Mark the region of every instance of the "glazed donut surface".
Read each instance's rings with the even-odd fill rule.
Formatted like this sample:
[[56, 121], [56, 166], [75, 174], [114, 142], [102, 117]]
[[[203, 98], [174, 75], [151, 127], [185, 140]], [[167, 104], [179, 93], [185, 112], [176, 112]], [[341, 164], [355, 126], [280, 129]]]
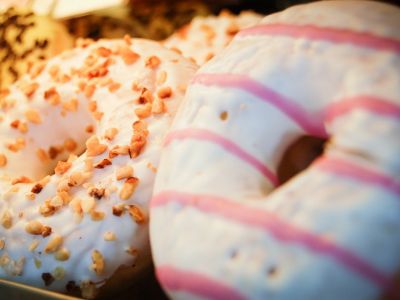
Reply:
[[173, 51], [165, 49], [159, 43], [127, 37], [123, 40], [92, 42], [82, 40], [79, 47], [64, 53], [45, 64], [35, 65], [25, 77], [3, 92], [1, 104], [0, 187], [0, 277], [62, 292], [73, 292], [80, 289], [83, 297], [92, 298], [100, 287], [120, 268], [132, 268], [132, 273], [137, 274], [150, 264], [148, 237], [148, 206], [163, 139], [185, 90], [185, 86], [196, 70], [196, 66]]
[[[375, 299], [392, 288], [394, 275], [400, 268], [400, 62], [400, 10], [390, 5], [367, 1], [323, 1], [294, 7], [283, 12], [268, 16], [257, 26], [239, 32], [230, 45], [196, 73], [165, 142], [151, 206], [151, 243], [159, 280], [173, 299]], [[323, 154], [306, 170], [281, 187], [277, 176], [277, 168], [284, 151], [302, 135], [330, 138]]]

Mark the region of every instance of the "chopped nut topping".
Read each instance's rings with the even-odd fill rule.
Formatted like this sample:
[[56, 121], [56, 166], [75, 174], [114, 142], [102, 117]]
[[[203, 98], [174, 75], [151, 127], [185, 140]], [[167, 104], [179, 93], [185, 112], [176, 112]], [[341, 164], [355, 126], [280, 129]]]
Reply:
[[4, 228], [7, 229], [11, 228], [12, 224], [12, 214], [11, 216], [10, 212], [6, 211], [3, 214], [3, 215], [1, 219], [1, 223]]
[[87, 153], [88, 156], [96, 156], [102, 154], [107, 149], [107, 145], [101, 144], [100, 145], [99, 139], [95, 136], [93, 136], [86, 141]]
[[76, 112], [78, 109], [79, 103], [78, 99], [74, 98], [72, 100], [66, 101], [62, 103], [62, 108], [66, 111], [72, 112]]
[[90, 281], [82, 281], [80, 285], [80, 287], [82, 298], [87, 299], [94, 299], [98, 293], [95, 283], [94, 283]]
[[61, 267], [57, 267], [53, 270], [52, 274], [53, 276], [56, 280], [60, 280], [64, 278], [65, 274], [65, 270]]
[[142, 224], [146, 222], [146, 218], [143, 212], [135, 205], [128, 205], [126, 208], [128, 211], [130, 215], [135, 222], [139, 224]]
[[240, 29], [238, 25], [234, 23], [230, 24], [226, 30], [226, 34], [233, 36], [237, 34], [238, 33]]
[[171, 87], [164, 87], [160, 89], [159, 90], [157, 93], [158, 97], [162, 99], [168, 98], [171, 97], [172, 93], [172, 91]]
[[64, 261], [68, 260], [70, 256], [70, 252], [65, 248], [62, 248], [58, 250], [54, 255], [55, 259], [59, 261]]
[[60, 71], [60, 69], [58, 65], [52, 65], [49, 69], [48, 71], [50, 75], [53, 79], [57, 77]]
[[105, 47], [101, 47], [97, 48], [97, 54], [102, 57], [107, 57], [111, 55], [112, 53], [113, 52], [109, 49]]
[[90, 189], [89, 187], [88, 193], [90, 196], [95, 198], [99, 200], [103, 197], [105, 193], [105, 189], [104, 188], [100, 188], [92, 187]]
[[63, 240], [62, 236], [58, 235], [54, 235], [52, 239], [49, 241], [44, 250], [47, 253], [53, 253], [58, 250], [61, 246], [63, 242]]
[[88, 106], [88, 110], [91, 112], [95, 112], [97, 109], [97, 102], [95, 101], [89, 101]]
[[4, 238], [1, 238], [0, 241], [0, 251], [4, 249], [5, 245], [5, 241]]
[[36, 154], [41, 161], [44, 162], [48, 161], [49, 159], [49, 157], [47, 153], [44, 149], [39, 148], [38, 150], [37, 148]]
[[157, 97], [153, 103], [152, 108], [152, 113], [155, 114], [160, 114], [165, 112], [166, 111], [166, 107], [164, 101], [162, 99], [158, 98]]
[[30, 234], [35, 235], [41, 235], [44, 227], [39, 221], [35, 220], [32, 221], [31, 221], [25, 226], [25, 230]]
[[142, 134], [138, 133], [134, 133], [131, 139], [131, 142], [129, 150], [130, 150], [130, 154], [131, 158], [134, 158], [138, 156], [142, 150], [146, 143], [146, 137]]
[[149, 117], [151, 115], [152, 107], [151, 103], [147, 103], [142, 106], [135, 109], [135, 113], [136, 115], [139, 119], [143, 119]]
[[146, 58], [145, 62], [145, 66], [150, 68], [154, 69], [158, 67], [160, 65], [161, 61], [157, 56], [151, 56], [147, 58]]
[[62, 175], [68, 171], [72, 165], [72, 164], [73, 163], [69, 162], [58, 161], [57, 166], [55, 168], [55, 174], [60, 175]]
[[116, 128], [110, 128], [106, 130], [104, 137], [108, 140], [113, 140], [118, 133], [118, 129]]
[[63, 145], [65, 149], [69, 152], [71, 152], [75, 150], [76, 150], [77, 146], [77, 144], [73, 139], [69, 138], [65, 140]]
[[139, 179], [135, 177], [131, 177], [127, 179], [123, 185], [121, 190], [119, 194], [119, 197], [123, 200], [127, 200], [131, 197], [138, 185], [139, 181]]
[[139, 97], [135, 102], [137, 104], [141, 104], [152, 103], [153, 101], [153, 96], [151, 92], [146, 88], [143, 88]]
[[103, 271], [104, 271], [105, 265], [104, 259], [101, 253], [97, 250], [93, 250], [91, 257], [93, 262], [91, 266], [91, 269], [98, 275], [102, 275]]
[[127, 45], [131, 45], [132, 44], [132, 40], [130, 35], [129, 34], [125, 34], [123, 38]]
[[4, 167], [7, 163], [7, 158], [4, 154], [0, 154], [0, 167]]
[[96, 89], [95, 85], [91, 84], [87, 85], [86, 85], [84, 89], [84, 94], [87, 98], [91, 98], [93, 95]]
[[37, 183], [32, 187], [31, 192], [35, 194], [39, 194], [41, 192], [43, 188], [42, 184], [38, 183]]
[[145, 136], [149, 135], [147, 134], [149, 133], [147, 129], [147, 125], [145, 121], [143, 120], [136, 120], [132, 125], [132, 127], [135, 133], [138, 134]]
[[59, 154], [62, 152], [62, 149], [57, 148], [59, 147], [51, 146], [48, 151], [48, 156], [49, 154], [50, 159], [55, 159], [58, 155]]
[[135, 256], [135, 257], [137, 256], [139, 251], [138, 250], [138, 249], [132, 247], [128, 247], [125, 251], [127, 253], [131, 255], [131, 256]]
[[130, 65], [136, 62], [140, 57], [140, 55], [132, 51], [129, 47], [125, 46], [124, 47], [120, 47], [119, 52], [125, 64]]
[[26, 144], [25, 139], [21, 138], [17, 138], [15, 142], [16, 143], [11, 143], [6, 145], [9, 150], [13, 152], [17, 152], [25, 147]]
[[96, 204], [94, 198], [90, 197], [91, 198], [86, 198], [82, 200], [81, 201], [80, 205], [81, 205], [82, 210], [84, 213], [88, 213], [93, 210]]
[[78, 172], [73, 172], [70, 176], [68, 180], [68, 185], [71, 187], [75, 186], [79, 186], [81, 185], [92, 176], [90, 172], [82, 172], [76, 171]]
[[30, 109], [25, 112], [25, 116], [27, 119], [29, 121], [35, 124], [40, 124], [42, 121], [40, 115], [38, 111], [34, 109]]
[[108, 231], [106, 231], [103, 236], [104, 240], [107, 241], [112, 241], [116, 240], [116, 236], [114, 232]]
[[28, 193], [26, 193], [25, 196], [27, 200], [31, 200], [31, 201], [35, 200], [36, 196], [34, 193], [30, 192]]
[[118, 216], [118, 217], [122, 215], [124, 211], [124, 207], [121, 205], [116, 205], [118, 206], [114, 206], [113, 205], [112, 210], [113, 215]]
[[89, 133], [93, 133], [94, 131], [94, 126], [92, 125], [88, 125], [85, 129], [86, 132]]
[[127, 146], [123, 146], [115, 145], [109, 152], [109, 158], [113, 158], [119, 155], [125, 155], [129, 154], [129, 147]]
[[41, 241], [34, 239], [36, 240], [33, 240], [29, 246], [28, 250], [31, 252], [33, 252], [38, 246], [40, 242]]
[[105, 215], [105, 213], [104, 212], [96, 211], [92, 210], [90, 214], [91, 214], [91, 219], [94, 221], [100, 221], [104, 219]]
[[40, 269], [42, 265], [42, 264], [41, 260], [37, 259], [36, 257], [34, 260], [35, 267], [38, 269]]
[[53, 87], [45, 91], [44, 96], [45, 100], [49, 102], [52, 105], [57, 105], [60, 103], [61, 99], [61, 98], [55, 87]]
[[34, 79], [39, 75], [40, 75], [43, 70], [45, 67], [46, 63], [44, 62], [37, 62], [29, 68], [28, 72], [32, 79]]
[[41, 237], [46, 237], [50, 235], [52, 232], [52, 231], [51, 227], [47, 226], [44, 226], [41, 234], [43, 236]]
[[104, 159], [95, 165], [94, 164], [94, 168], [99, 169], [103, 169], [107, 166], [112, 165], [112, 164], [111, 160], [110, 160], [106, 158], [107, 159]]
[[25, 176], [20, 176], [22, 177], [14, 178], [11, 182], [12, 186], [13, 185], [21, 183], [24, 184], [31, 183], [32, 181], [31, 179]]
[[158, 75], [157, 80], [157, 84], [160, 85], [164, 83], [165, 83], [166, 79], [167, 79], [167, 75], [166, 71], [161, 71]]
[[120, 89], [121, 85], [120, 83], [114, 82], [112, 83], [108, 86], [108, 88], [109, 92], [113, 93], [119, 89]]
[[132, 167], [127, 165], [127, 166], [122, 167], [117, 169], [116, 172], [116, 179], [119, 180], [128, 178], [133, 176], [133, 169]]
[[35, 92], [39, 87], [39, 84], [35, 82], [32, 83], [28, 84], [27, 84], [22, 87], [22, 90], [25, 95], [29, 98], [32, 97]]

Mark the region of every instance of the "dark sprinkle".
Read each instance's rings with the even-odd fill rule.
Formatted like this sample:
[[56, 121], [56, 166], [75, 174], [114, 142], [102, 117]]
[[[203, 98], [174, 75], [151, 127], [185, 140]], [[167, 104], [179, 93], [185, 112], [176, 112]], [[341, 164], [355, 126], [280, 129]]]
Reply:
[[45, 286], [49, 286], [53, 283], [55, 279], [54, 278], [51, 274], [52, 273], [42, 273], [42, 278], [45, 284]]

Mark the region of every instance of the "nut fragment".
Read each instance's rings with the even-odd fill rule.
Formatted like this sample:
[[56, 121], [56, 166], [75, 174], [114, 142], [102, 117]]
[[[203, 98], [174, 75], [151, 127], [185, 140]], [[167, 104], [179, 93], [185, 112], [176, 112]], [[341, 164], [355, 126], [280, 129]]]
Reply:
[[161, 61], [157, 56], [151, 56], [147, 58], [146, 58], [145, 62], [145, 66], [150, 68], [154, 69], [158, 67], [160, 65]]
[[60, 161], [57, 164], [56, 168], [55, 166], [55, 174], [60, 175], [61, 175], [67, 172], [68, 170], [72, 165], [72, 163], [70, 162], [66, 162]]
[[105, 265], [104, 259], [101, 253], [97, 250], [93, 250], [91, 257], [92, 258], [92, 262], [91, 269], [98, 275], [102, 275], [103, 271], [104, 271]]
[[47, 253], [53, 253], [58, 250], [61, 246], [63, 242], [63, 240], [62, 236], [58, 235], [54, 235], [52, 239], [49, 241], [44, 250]]
[[63, 261], [64, 261], [68, 260], [70, 256], [70, 252], [65, 248], [62, 248], [60, 249], [56, 252], [54, 256], [56, 260]]
[[132, 167], [127, 165], [127, 166], [122, 167], [116, 170], [116, 179], [119, 180], [128, 178], [133, 176], [133, 169]]
[[40, 115], [38, 111], [34, 109], [30, 109], [25, 112], [25, 116], [29, 122], [36, 124], [40, 124], [42, 121]]
[[168, 98], [171, 97], [172, 93], [172, 89], [169, 87], [164, 87], [158, 90], [160, 91], [157, 92], [157, 96], [162, 99]]
[[127, 179], [123, 185], [121, 190], [119, 194], [119, 196], [122, 200], [126, 200], [130, 198], [134, 192], [139, 183], [139, 179], [135, 177], [131, 177]]
[[44, 227], [40, 222], [36, 220], [32, 220], [25, 226], [25, 230], [30, 234], [35, 235], [41, 235]]
[[11, 228], [12, 224], [12, 216], [10, 212], [9, 211], [5, 211], [3, 214], [3, 215], [1, 219], [1, 223], [4, 228], [7, 229]]
[[105, 241], [112, 241], [116, 240], [116, 236], [114, 232], [110, 231], [106, 231], [103, 236]]
[[7, 163], [7, 158], [4, 154], [0, 154], [0, 167], [4, 167]]
[[146, 218], [144, 214], [140, 209], [140, 208], [135, 205], [128, 205], [126, 209], [127, 209], [130, 215], [135, 222], [139, 224], [142, 224], [146, 222]]
[[88, 156], [94, 156], [102, 154], [107, 149], [107, 145], [101, 144], [100, 145], [99, 139], [95, 136], [93, 136], [86, 141], [87, 153]]
[[106, 130], [104, 136], [107, 140], [113, 140], [118, 133], [118, 129], [116, 128], [110, 128]]

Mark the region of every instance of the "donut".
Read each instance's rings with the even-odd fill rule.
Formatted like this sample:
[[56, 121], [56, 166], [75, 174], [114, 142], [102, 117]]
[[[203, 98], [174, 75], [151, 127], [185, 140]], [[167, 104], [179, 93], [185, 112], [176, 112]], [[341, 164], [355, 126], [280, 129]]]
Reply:
[[180, 52], [185, 56], [191, 58], [201, 66], [224, 49], [230, 42], [237, 32], [241, 29], [252, 26], [260, 22], [262, 18], [262, 15], [249, 11], [243, 11], [238, 15], [234, 15], [225, 10], [221, 12], [219, 16], [196, 16], [189, 24], [184, 26], [178, 30], [174, 34], [164, 41], [165, 46], [176, 50]]
[[[395, 288], [395, 275], [400, 269], [400, 33], [400, 8], [374, 1], [322, 1], [291, 7], [284, 11], [265, 17], [259, 25], [241, 31], [224, 51], [199, 70], [191, 81], [184, 101], [165, 140], [150, 208], [150, 233], [153, 256], [159, 281], [172, 299], [375, 299], [385, 293], [399, 297], [399, 287]], [[326, 139], [322, 154], [304, 170], [282, 185], [277, 175], [278, 164], [289, 146], [304, 135]]]
[[148, 228], [148, 207], [163, 140], [166, 131], [185, 92], [185, 86], [197, 68], [195, 64], [156, 42], [127, 37], [125, 39], [100, 41], [80, 40], [77, 48], [63, 53], [44, 64], [35, 65], [26, 75], [8, 89], [1, 99], [0, 124], [0, 278], [60, 292], [76, 293], [85, 298], [93, 298], [103, 287], [107, 290], [109, 282], [113, 282], [111, 288], [140, 275], [150, 263]]
[[11, 7], [0, 13], [0, 89], [6, 87], [17, 80], [21, 76], [27, 72], [27, 70], [32, 63], [39, 62], [56, 55], [64, 50], [72, 48], [74, 42], [72, 36], [68, 33], [66, 28], [63, 24], [45, 16], [36, 15], [27, 9]]

